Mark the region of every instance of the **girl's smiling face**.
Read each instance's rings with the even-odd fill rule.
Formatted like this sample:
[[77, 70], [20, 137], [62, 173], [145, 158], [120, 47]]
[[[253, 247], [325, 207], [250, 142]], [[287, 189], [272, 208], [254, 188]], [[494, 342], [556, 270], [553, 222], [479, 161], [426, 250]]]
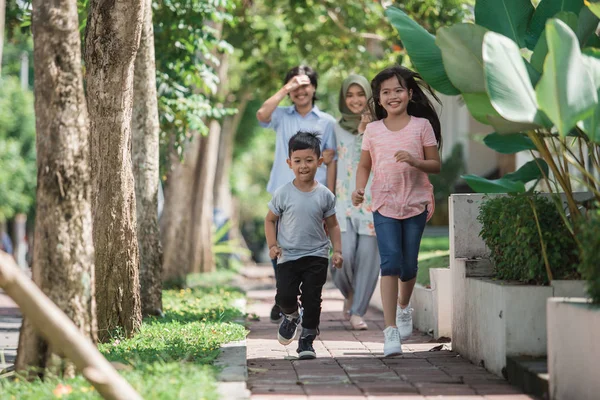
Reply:
[[382, 82], [380, 90], [380, 104], [385, 109], [389, 116], [395, 115], [396, 116], [402, 115], [406, 112], [409, 101], [413, 92], [406, 89], [405, 85], [402, 85], [396, 76], [395, 76]]
[[366, 95], [364, 89], [360, 85], [356, 84], [352, 84], [348, 89], [346, 93], [345, 101], [347, 106], [353, 114], [361, 114], [365, 109], [367, 102]]

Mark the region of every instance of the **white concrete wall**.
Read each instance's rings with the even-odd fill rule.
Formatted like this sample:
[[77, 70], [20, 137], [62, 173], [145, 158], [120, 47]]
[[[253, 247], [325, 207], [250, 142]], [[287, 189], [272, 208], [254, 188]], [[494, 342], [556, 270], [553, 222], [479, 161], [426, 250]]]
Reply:
[[[489, 255], [489, 251], [479, 236], [481, 226], [476, 219], [484, 195], [479, 194], [451, 195], [449, 202], [450, 228], [450, 274], [452, 278], [452, 341], [453, 349], [476, 364], [483, 364], [489, 370], [499, 375], [506, 364], [506, 355], [545, 355], [547, 344], [546, 321], [546, 303], [547, 299], [558, 294], [562, 296], [579, 296], [583, 286], [581, 281], [555, 281], [552, 286], [542, 286], [516, 285], [484, 278], [489, 272], [484, 268], [472, 268], [477, 264], [482, 264], [476, 259], [485, 258]], [[468, 277], [474, 271], [478, 272], [479, 277]], [[580, 198], [586, 195], [582, 193], [575, 196]]]
[[483, 200], [484, 195], [480, 194], [461, 194], [459, 195], [451, 195], [448, 200], [449, 202], [449, 226], [450, 248], [450, 259], [457, 258], [467, 258], [472, 259], [489, 257], [489, 250], [479, 235], [481, 228], [481, 224], [476, 220], [479, 213], [479, 207]]
[[600, 342], [597, 338], [600, 327], [600, 308], [589, 305], [587, 299], [576, 299], [552, 298], [547, 301], [548, 358], [549, 386], [551, 400], [594, 400], [600, 398]]
[[451, 337], [452, 333], [452, 276], [449, 268], [431, 268], [430, 273], [431, 289], [433, 297], [433, 310], [434, 332], [433, 336], [437, 339], [441, 337]]
[[413, 315], [413, 324], [415, 328], [422, 332], [427, 333], [434, 330], [435, 323], [434, 318], [434, 307], [432, 290], [424, 287], [420, 284], [416, 284], [411, 299], [411, 306], [414, 310]]
[[550, 285], [554, 288], [553, 293], [553, 297], [571, 297], [584, 298], [588, 297], [586, 289], [586, 282], [582, 280], [553, 280]]

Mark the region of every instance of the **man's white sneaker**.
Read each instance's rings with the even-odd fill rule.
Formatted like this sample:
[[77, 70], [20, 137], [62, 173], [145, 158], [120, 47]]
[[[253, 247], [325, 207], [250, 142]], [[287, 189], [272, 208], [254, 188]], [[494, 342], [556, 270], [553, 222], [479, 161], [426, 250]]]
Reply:
[[402, 353], [400, 334], [399, 333], [398, 328], [389, 326], [383, 331], [384, 335], [384, 356], [388, 357], [396, 355], [401, 355]]
[[398, 305], [396, 313], [396, 323], [400, 334], [401, 340], [405, 340], [409, 338], [412, 334], [413, 330], [413, 324], [412, 315], [413, 309], [409, 306], [403, 309]]

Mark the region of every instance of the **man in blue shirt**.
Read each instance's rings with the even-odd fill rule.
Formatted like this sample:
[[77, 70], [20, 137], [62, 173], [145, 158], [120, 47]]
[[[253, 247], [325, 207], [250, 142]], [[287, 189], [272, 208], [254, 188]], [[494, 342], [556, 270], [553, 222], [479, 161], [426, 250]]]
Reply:
[[[262, 127], [274, 129], [276, 136], [276, 142], [275, 155], [267, 190], [272, 194], [280, 187], [295, 179], [293, 172], [286, 163], [288, 156], [288, 143], [291, 137], [299, 131], [307, 131], [316, 133], [321, 141], [321, 154], [327, 149], [336, 150], [336, 144], [334, 132], [335, 119], [330, 115], [321, 111], [314, 104], [316, 97], [317, 81], [318, 77], [316, 72], [308, 66], [298, 66], [293, 68], [286, 74], [284, 86], [271, 97], [265, 101], [257, 113], [257, 117]], [[331, 162], [335, 157], [325, 157], [323, 165], [318, 168], [315, 179], [333, 192], [335, 186], [336, 172], [334, 166]], [[281, 317], [279, 307], [274, 304], [271, 314], [271, 321], [277, 323]], [[288, 96], [292, 102], [293, 106], [283, 107], [278, 104]], [[277, 260], [273, 260], [273, 266], [276, 272]]]

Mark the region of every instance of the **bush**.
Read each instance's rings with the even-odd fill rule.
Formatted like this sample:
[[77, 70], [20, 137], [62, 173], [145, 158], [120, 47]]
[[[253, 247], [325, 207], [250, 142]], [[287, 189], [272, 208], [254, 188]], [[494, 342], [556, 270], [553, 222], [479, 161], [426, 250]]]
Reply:
[[535, 207], [553, 279], [573, 279], [578, 277], [576, 245], [559, 214], [554, 203], [550, 199], [534, 194], [522, 194], [487, 198], [481, 206], [478, 220], [482, 225], [481, 235], [491, 252], [491, 258], [495, 266], [496, 278], [506, 280], [513, 280], [535, 284], [545, 284], [549, 283], [543, 256], [539, 233], [532, 205]]
[[587, 291], [593, 302], [600, 305], [600, 253], [598, 250], [600, 247], [600, 210], [594, 210], [584, 222], [579, 227], [577, 234], [581, 245], [579, 270], [582, 276], [587, 282]]

